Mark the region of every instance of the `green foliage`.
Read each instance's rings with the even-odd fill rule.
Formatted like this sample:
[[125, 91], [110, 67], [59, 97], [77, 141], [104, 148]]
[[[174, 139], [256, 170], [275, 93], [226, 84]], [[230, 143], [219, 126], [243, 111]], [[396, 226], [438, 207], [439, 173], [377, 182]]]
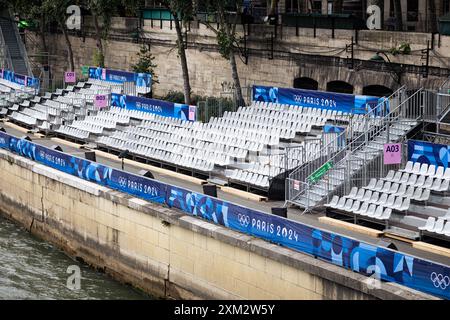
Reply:
[[92, 62], [93, 66], [99, 67], [103, 67], [102, 68], [106, 65], [104, 65], [104, 57], [99, 50], [96, 50], [93, 55]]
[[232, 53], [233, 43], [235, 41], [234, 36], [234, 34], [229, 34], [223, 29], [225, 28], [222, 28], [218, 30], [217, 36], [217, 40], [219, 47], [219, 51], [222, 56], [226, 59], [230, 59], [230, 54]]
[[388, 51], [394, 56], [395, 56], [399, 54], [407, 55], [411, 53], [411, 48], [409, 43], [403, 43], [397, 47], [392, 48]]
[[157, 68], [157, 66], [154, 62], [155, 57], [152, 54], [149, 46], [143, 45], [142, 45], [138, 54], [137, 53], [138, 58], [139, 58], [137, 63], [133, 65], [131, 65], [132, 70], [137, 73], [148, 73], [152, 74], [152, 79], [153, 83], [159, 83], [158, 78], [155, 72], [155, 68]]
[[161, 97], [161, 99], [175, 103], [184, 103], [184, 94], [183, 92], [173, 91], [169, 91], [165, 96]]

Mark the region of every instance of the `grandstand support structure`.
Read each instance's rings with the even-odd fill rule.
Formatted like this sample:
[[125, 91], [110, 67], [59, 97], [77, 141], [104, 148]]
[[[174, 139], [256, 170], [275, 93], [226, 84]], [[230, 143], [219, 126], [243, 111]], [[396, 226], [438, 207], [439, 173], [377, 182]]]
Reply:
[[[405, 141], [406, 137], [423, 119], [423, 112], [436, 96], [422, 88], [408, 95], [405, 87], [402, 87], [363, 117], [365, 130], [361, 135], [351, 136], [348, 128], [336, 137], [336, 139], [327, 144], [314, 156], [317, 160], [306, 164], [298, 168], [291, 173], [286, 181], [286, 205], [294, 205], [304, 208], [304, 212], [310, 211], [328, 201], [333, 194], [341, 196], [347, 193], [352, 185], [365, 185], [372, 178], [382, 177], [386, 170], [383, 161], [384, 143], [401, 143]], [[374, 113], [380, 114], [385, 116], [379, 116]]]

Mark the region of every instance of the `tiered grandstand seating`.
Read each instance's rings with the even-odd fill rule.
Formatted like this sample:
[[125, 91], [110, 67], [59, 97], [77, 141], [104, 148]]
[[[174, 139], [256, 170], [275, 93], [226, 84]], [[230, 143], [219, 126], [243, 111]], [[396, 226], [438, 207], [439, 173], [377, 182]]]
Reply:
[[[415, 201], [419, 206], [425, 204], [431, 199], [432, 193], [439, 195], [445, 195], [449, 189], [450, 177], [450, 168], [446, 168], [438, 166], [408, 162], [404, 169], [396, 171], [390, 170], [386, 177], [381, 179], [371, 179], [369, 183], [366, 187], [362, 188], [353, 187], [349, 194], [343, 197], [333, 196], [332, 200], [325, 207], [352, 214], [362, 217], [366, 217], [378, 220], [389, 220], [392, 213], [410, 213], [412, 201]], [[427, 221], [417, 228], [417, 230], [448, 236], [450, 226], [445, 225], [445, 230], [443, 222], [450, 219], [450, 210], [444, 216], [436, 218], [430, 216]], [[421, 214], [426, 213], [426, 210], [422, 210]]]

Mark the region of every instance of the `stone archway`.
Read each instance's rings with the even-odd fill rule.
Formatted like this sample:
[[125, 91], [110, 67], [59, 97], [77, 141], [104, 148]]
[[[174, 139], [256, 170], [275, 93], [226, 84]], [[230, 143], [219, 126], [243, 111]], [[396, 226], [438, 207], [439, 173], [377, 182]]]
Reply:
[[298, 77], [300, 78], [295, 78], [294, 81], [293, 86], [294, 88], [312, 90], [318, 90], [318, 82], [315, 80], [311, 78], [307, 77]]
[[354, 90], [354, 86], [344, 81], [336, 80], [337, 81], [332, 81], [328, 82], [326, 87], [326, 91], [340, 93], [353, 94]]
[[381, 97], [388, 97], [393, 94], [394, 91], [391, 89], [385, 86], [381, 85], [370, 85], [363, 87], [363, 95]]

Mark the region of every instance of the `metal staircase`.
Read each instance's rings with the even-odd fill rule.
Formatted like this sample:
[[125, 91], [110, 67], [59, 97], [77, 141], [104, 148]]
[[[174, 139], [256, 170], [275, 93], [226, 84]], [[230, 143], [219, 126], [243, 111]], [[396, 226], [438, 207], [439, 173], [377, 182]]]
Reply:
[[[370, 178], [382, 176], [387, 167], [383, 165], [383, 158], [384, 144], [402, 142], [406, 139], [407, 134], [417, 126], [422, 117], [424, 106], [427, 102], [425, 90], [420, 89], [408, 97], [403, 86], [363, 118], [365, 125], [365, 132], [359, 135], [352, 135], [350, 127], [336, 138], [346, 143], [337, 143], [333, 141], [320, 150], [317, 156], [319, 160], [299, 168], [291, 173], [286, 181], [286, 204], [296, 205], [308, 211], [325, 203], [333, 194], [342, 196], [349, 192], [352, 186], [362, 186], [367, 184]], [[375, 116], [380, 114], [380, 109], [383, 116]]]
[[10, 65], [15, 73], [28, 76], [32, 76], [32, 72], [29, 64], [27, 55], [26, 50], [21, 38], [16, 24], [10, 17], [8, 13], [4, 10], [0, 16], [0, 32], [1, 34], [0, 39], [3, 40], [8, 52], [9, 62], [10, 60], [11, 65]]

